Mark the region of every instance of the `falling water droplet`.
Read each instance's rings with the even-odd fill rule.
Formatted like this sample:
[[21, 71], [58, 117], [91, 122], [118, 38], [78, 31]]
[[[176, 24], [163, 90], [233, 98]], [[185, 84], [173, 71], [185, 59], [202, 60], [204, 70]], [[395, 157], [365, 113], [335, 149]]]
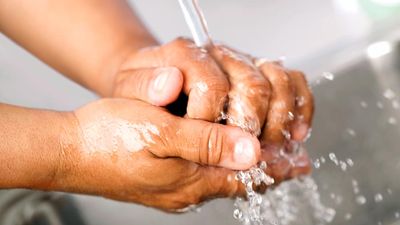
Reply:
[[392, 125], [398, 124], [397, 123], [397, 119], [393, 117], [391, 117], [388, 119], [388, 123]]
[[356, 203], [360, 205], [364, 205], [365, 204], [367, 200], [366, 199], [364, 196], [360, 195], [361, 196], [357, 196], [356, 199]]
[[392, 107], [395, 109], [399, 109], [400, 108], [400, 104], [397, 100], [393, 100], [392, 103]]
[[395, 212], [394, 214], [395, 218], [398, 218], [396, 219], [400, 218], [400, 212]]
[[315, 165], [313, 166], [317, 169], [320, 168], [320, 164], [321, 166], [320, 161], [319, 159], [316, 159], [313, 164]]
[[352, 214], [348, 213], [345, 215], [345, 220], [350, 220], [352, 218]]
[[329, 152], [329, 159], [337, 165], [339, 164], [339, 163], [335, 154], [336, 153], [331, 152], [330, 154]]
[[352, 159], [351, 158], [347, 158], [346, 161], [349, 166], [352, 167], [354, 166], [354, 163]]
[[236, 219], [240, 220], [242, 218], [243, 214], [241, 210], [239, 209], [235, 209], [233, 213], [233, 217]]
[[383, 201], [383, 197], [382, 194], [378, 193], [374, 196], [375, 203], [376, 202], [382, 202]]
[[342, 171], [346, 171], [347, 169], [347, 164], [343, 161], [339, 161], [339, 164]]
[[384, 97], [388, 99], [391, 99], [395, 97], [395, 92], [394, 94], [393, 90], [389, 89], [386, 89], [383, 94]]
[[349, 135], [353, 137], [357, 136], [356, 135], [356, 132], [352, 129], [351, 128], [347, 128], [346, 130]]
[[368, 106], [367, 102], [363, 101], [361, 101], [360, 104], [362, 108], [367, 108]]
[[383, 105], [382, 102], [378, 101], [376, 104], [379, 109], [383, 109]]

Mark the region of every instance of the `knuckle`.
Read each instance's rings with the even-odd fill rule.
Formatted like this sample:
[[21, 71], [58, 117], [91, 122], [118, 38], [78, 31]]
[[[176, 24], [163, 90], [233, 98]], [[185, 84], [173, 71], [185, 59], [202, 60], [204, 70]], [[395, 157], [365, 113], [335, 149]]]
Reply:
[[129, 97], [124, 95], [126, 95], [126, 88], [130, 85], [126, 85], [129, 75], [130, 74], [126, 71], [124, 72], [120, 72], [122, 73], [118, 74], [114, 81], [112, 93], [113, 98], [114, 97]]
[[193, 39], [192, 41], [190, 38], [183, 37], [179, 37], [175, 39], [168, 44], [166, 45], [170, 46], [174, 48], [187, 48], [189, 46], [194, 45]]
[[199, 151], [201, 155], [199, 157], [201, 162], [204, 163], [212, 165], [216, 165], [217, 164], [221, 161], [223, 145], [224, 145], [223, 140], [223, 133], [220, 126], [215, 124], [210, 124], [205, 127], [203, 132], [204, 136], [204, 140], [202, 142], [201, 149], [206, 149], [206, 151]]
[[225, 95], [228, 93], [229, 89], [229, 84], [227, 80], [221, 77], [213, 76], [208, 76], [203, 79], [205, 84], [208, 86], [208, 91], [217, 92], [217, 94], [221, 93], [221, 94]]

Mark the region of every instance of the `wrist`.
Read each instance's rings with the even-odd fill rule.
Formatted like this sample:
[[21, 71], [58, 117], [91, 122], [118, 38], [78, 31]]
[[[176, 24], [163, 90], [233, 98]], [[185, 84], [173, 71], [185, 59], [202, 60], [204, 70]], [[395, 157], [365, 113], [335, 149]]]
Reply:
[[37, 187], [38, 189], [47, 190], [66, 191], [66, 184], [72, 179], [76, 169], [76, 164], [79, 158], [79, 146], [80, 142], [79, 133], [79, 125], [73, 112], [63, 112], [57, 114], [57, 125], [54, 131], [55, 134], [53, 138], [56, 143], [58, 143], [55, 148], [52, 149], [53, 152], [52, 157], [53, 160], [50, 163], [50, 170], [48, 173], [48, 179], [41, 182], [39, 187]]
[[112, 97], [113, 93], [114, 87], [115, 82], [120, 71], [122, 70], [125, 63], [129, 57], [135, 54], [142, 49], [150, 47], [160, 45], [153, 37], [145, 37], [142, 41], [136, 42], [129, 41], [124, 44], [114, 53], [112, 57], [108, 59], [107, 65], [104, 66], [103, 72], [105, 79], [105, 84], [103, 89], [97, 92], [100, 96], [105, 97]]

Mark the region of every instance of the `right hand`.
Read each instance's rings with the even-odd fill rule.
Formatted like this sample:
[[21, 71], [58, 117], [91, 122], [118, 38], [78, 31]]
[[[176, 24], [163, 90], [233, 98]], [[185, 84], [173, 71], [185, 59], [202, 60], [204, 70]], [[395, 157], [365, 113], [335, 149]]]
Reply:
[[254, 137], [238, 128], [199, 120], [186, 119], [174, 116], [162, 108], [153, 106], [138, 100], [120, 99], [102, 99], [81, 108], [75, 112], [77, 120], [80, 141], [76, 151], [64, 151], [64, 164], [56, 175], [55, 184], [59, 190], [97, 195], [118, 200], [134, 202], [166, 210], [174, 210], [183, 208], [191, 204], [197, 204], [204, 200], [220, 196], [233, 196], [241, 192], [241, 188], [238, 182], [234, 179], [235, 173], [232, 169], [247, 169], [258, 162], [260, 155], [260, 148], [258, 140]]
[[[232, 196], [244, 194], [243, 186], [234, 179], [235, 173], [232, 169], [246, 169], [255, 164], [260, 158], [260, 146], [256, 138], [236, 127], [218, 124], [197, 120], [180, 118], [170, 114], [163, 109], [137, 100], [119, 99], [102, 99], [81, 108], [76, 111], [78, 146], [73, 150], [63, 152], [63, 162], [57, 172], [51, 189], [97, 195], [119, 200], [139, 203], [165, 210], [172, 211], [186, 207], [192, 204], [197, 204], [210, 198]], [[294, 170], [286, 172], [285, 176], [289, 177], [296, 173], [302, 173]], [[271, 161], [277, 160], [274, 155], [270, 154]], [[283, 171], [278, 166], [270, 169]]]

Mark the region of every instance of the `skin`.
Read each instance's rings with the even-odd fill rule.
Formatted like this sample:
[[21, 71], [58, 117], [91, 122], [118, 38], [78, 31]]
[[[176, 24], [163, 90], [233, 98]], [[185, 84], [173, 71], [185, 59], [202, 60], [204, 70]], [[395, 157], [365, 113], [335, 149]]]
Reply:
[[[226, 182], [225, 177], [233, 173], [233, 169], [247, 169], [261, 159], [271, 164], [267, 172], [281, 180], [309, 172], [308, 158], [304, 155], [294, 159], [282, 156], [280, 148], [291, 141], [303, 141], [311, 124], [313, 107], [312, 96], [301, 72], [287, 70], [275, 62], [259, 63], [257, 59], [226, 47], [214, 46], [204, 49], [196, 47], [190, 39], [178, 38], [166, 44], [160, 44], [146, 29], [125, 1], [90, 0], [84, 1], [72, 0], [56, 1], [44, 0], [32, 1], [0, 0], [0, 31], [53, 68], [103, 97], [125, 98], [130, 100], [102, 100], [79, 109], [74, 113], [65, 113], [34, 110], [1, 105], [0, 130], [12, 131], [0, 137], [0, 168], [0, 188], [29, 188], [65, 191], [99, 195], [119, 200], [135, 202], [163, 209], [175, 209], [218, 196], [231, 196], [243, 193], [236, 181]], [[114, 152], [114, 146], [93, 147], [81, 143], [96, 143], [87, 139], [86, 126], [103, 123], [102, 117], [141, 125], [146, 121], [162, 130], [164, 121], [173, 121], [168, 131], [160, 131], [156, 144], [146, 143], [146, 149], [134, 153], [123, 145], [117, 148], [118, 154], [86, 154], [94, 149], [111, 149], [103, 152]], [[176, 101], [181, 93], [188, 96], [185, 119], [174, 116], [162, 108]], [[234, 157], [234, 147], [241, 140], [238, 135], [253, 143], [240, 157]], [[175, 139], [178, 127], [192, 135], [180, 140]], [[227, 126], [210, 123], [221, 120], [221, 115], [227, 115]], [[282, 134], [282, 129], [289, 129], [292, 139], [287, 141]], [[115, 143], [115, 140], [108, 140], [109, 134], [97, 138], [106, 143]], [[210, 152], [206, 139], [210, 140], [214, 150]], [[130, 153], [128, 158], [119, 157], [124, 151]], [[294, 113], [294, 120], [290, 120], [288, 113]], [[152, 165], [151, 169], [144, 170], [145, 165]], [[303, 97], [302, 104], [298, 104], [299, 97]], [[231, 126], [239, 126], [248, 133]], [[240, 108], [235, 103], [241, 102]]]
[[[248, 144], [260, 152], [259, 142], [249, 134], [236, 127], [217, 124], [199, 120], [185, 119], [173, 115], [160, 108], [137, 100], [119, 99], [101, 99], [72, 112], [59, 112], [30, 109], [1, 104], [0, 128], [8, 131], [0, 137], [0, 154], [0, 187], [5, 188], [26, 188], [81, 193], [107, 197], [113, 199], [138, 203], [169, 211], [173, 211], [217, 197], [244, 195], [243, 186], [234, 179], [235, 171], [217, 166], [232, 166], [238, 169], [248, 168], [260, 159], [259, 153], [243, 161], [243, 157], [235, 157], [237, 140], [247, 139], [252, 141]], [[121, 125], [120, 121], [131, 127], [145, 123], [156, 127], [157, 132], [150, 133], [150, 139], [145, 140], [146, 145], [140, 149], [131, 149], [122, 143], [124, 134], [110, 135], [109, 129], [115, 129], [114, 124]], [[273, 152], [264, 151], [263, 155], [269, 164], [268, 173], [274, 176], [280, 174], [286, 179], [307, 172], [309, 167], [292, 167], [286, 170], [287, 160], [278, 156]], [[105, 128], [92, 131], [90, 127], [99, 123]], [[307, 156], [295, 159], [300, 163], [308, 162]], [[114, 147], [107, 143], [117, 143]], [[144, 140], [142, 135], [138, 140]]]

